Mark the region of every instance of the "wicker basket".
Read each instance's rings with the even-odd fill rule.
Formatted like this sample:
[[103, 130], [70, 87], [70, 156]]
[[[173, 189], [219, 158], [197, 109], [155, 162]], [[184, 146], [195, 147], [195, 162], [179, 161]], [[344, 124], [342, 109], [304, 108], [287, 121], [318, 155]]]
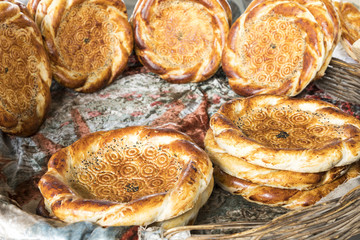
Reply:
[[357, 104], [360, 104], [360, 64], [350, 64], [334, 58], [332, 59], [330, 64], [326, 71], [325, 76], [315, 82], [315, 85], [319, 88], [323, 90], [335, 99], [341, 100]]
[[207, 239], [297, 239], [317, 240], [322, 239], [347, 239], [354, 235], [360, 233], [360, 216], [359, 212], [360, 202], [360, 186], [352, 190], [340, 199], [335, 199], [324, 203], [293, 211], [276, 218], [269, 222], [235, 222], [224, 224], [199, 225], [179, 227], [168, 230], [164, 232], [164, 237], [169, 237], [178, 232], [186, 230], [208, 230], [229, 228], [242, 230], [237, 233], [225, 235], [212, 235], [208, 234], [200, 235], [193, 235], [190, 239], [194, 240]]

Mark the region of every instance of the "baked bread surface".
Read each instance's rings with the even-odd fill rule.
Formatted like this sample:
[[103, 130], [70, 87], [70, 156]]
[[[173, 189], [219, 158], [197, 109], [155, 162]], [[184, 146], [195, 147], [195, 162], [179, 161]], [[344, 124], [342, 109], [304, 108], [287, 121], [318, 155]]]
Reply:
[[341, 43], [344, 48], [349, 55], [355, 60], [359, 62], [360, 61], [359, 56], [359, 46], [357, 46], [357, 49], [353, 49], [353, 45], [360, 37], [360, 31], [359, 33], [360, 25], [360, 11], [356, 6], [351, 3], [347, 2], [335, 2], [337, 8], [340, 16], [342, 29], [341, 39]]
[[[316, 75], [316, 78], [319, 78], [323, 76], [328, 65], [332, 57], [332, 54], [337, 44], [339, 43], [341, 34], [340, 19], [334, 5], [331, 1], [327, 0], [292, 0], [307, 8], [314, 17], [316, 21], [319, 25], [324, 35], [324, 42], [326, 58], [323, 65]], [[263, 2], [270, 2], [274, 0], [253, 0], [248, 6], [246, 12], [250, 11], [253, 7]]]
[[286, 1], [266, 1], [259, 4], [252, 8], [237, 19], [231, 28], [224, 49], [222, 61], [222, 67], [229, 79], [229, 83], [232, 89], [241, 96], [248, 96], [258, 94], [273, 94], [294, 96], [300, 93], [314, 78], [324, 63], [326, 56], [324, 41], [324, 33], [314, 17], [307, 8], [294, 1], [290, 2]]
[[331, 104], [322, 101], [309, 99], [293, 99], [285, 96], [265, 95], [259, 95], [246, 98], [232, 100], [222, 105], [218, 112], [213, 115], [210, 120], [210, 126], [213, 132], [217, 144], [229, 154], [236, 157], [245, 159], [250, 163], [264, 167], [275, 169], [310, 173], [327, 171], [336, 166], [345, 166], [360, 159], [360, 121], [354, 117], [343, 112]]
[[206, 153], [194, 144], [188, 136], [173, 130], [138, 126], [105, 132], [92, 133], [53, 155], [48, 164], [48, 172], [40, 179], [39, 188], [44, 198], [47, 210], [61, 220], [68, 222], [72, 222], [85, 220], [95, 222], [103, 226], [118, 225], [145, 225], [155, 222], [163, 221], [181, 215], [193, 208], [201, 195], [209, 185], [212, 177], [212, 165]]
[[27, 5], [31, 12], [35, 12], [35, 21], [41, 29], [47, 51], [50, 57], [52, 70], [54, 77], [58, 82], [66, 87], [82, 92], [93, 92], [98, 90], [109, 84], [117, 78], [125, 68], [130, 54], [133, 48], [133, 36], [131, 27], [128, 21], [125, 3], [121, 0], [111, 0], [107, 1], [95, 0], [78, 1], [66, 0], [42, 0], [40, 1], [30, 1]]
[[135, 52], [139, 59], [148, 69], [167, 81], [173, 83], [199, 82], [205, 80], [212, 76], [220, 67], [222, 52], [227, 34], [229, 30], [230, 13], [225, 6], [226, 1], [204, 0], [197, 1], [187, 0], [168, 0], [164, 1], [154, 0], [142, 0], [136, 4], [133, 16], [131, 17], [134, 30], [135, 46]]
[[30, 17], [30, 15], [23, 4], [9, 1], [0, 1], [0, 104], [0, 129], [5, 132], [20, 136], [28, 136], [33, 134], [37, 131], [44, 120], [47, 112], [50, 101], [50, 96], [51, 74], [49, 60], [44, 49], [40, 32], [36, 25]]

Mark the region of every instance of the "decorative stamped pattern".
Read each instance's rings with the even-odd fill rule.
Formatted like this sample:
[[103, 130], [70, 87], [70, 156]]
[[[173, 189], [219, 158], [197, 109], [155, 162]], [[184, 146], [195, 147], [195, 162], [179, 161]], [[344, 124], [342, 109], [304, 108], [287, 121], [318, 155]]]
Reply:
[[5, 111], [18, 115], [15, 117], [32, 116], [35, 106], [35, 96], [38, 91], [38, 85], [40, 81], [39, 59], [36, 56], [38, 52], [35, 45], [32, 42], [31, 32], [25, 30], [14, 24], [9, 25], [5, 23], [0, 24], [0, 96], [1, 106]]
[[[212, 53], [212, 43], [215, 37], [214, 30], [210, 24], [204, 24], [207, 23], [211, 23], [212, 18], [204, 6], [190, 1], [181, 1], [177, 4], [168, 4], [165, 0], [159, 3], [158, 12], [152, 16], [149, 22], [149, 28], [153, 30], [149, 32], [149, 44], [151, 41], [151, 49], [161, 60], [165, 67], [171, 67], [186, 68], [195, 66]], [[189, 28], [188, 23], [199, 23], [199, 27], [195, 28]], [[188, 21], [182, 21], [185, 17]], [[161, 21], [157, 20], [161, 17]], [[153, 42], [150, 39], [155, 39]]]
[[304, 111], [299, 111], [294, 109], [276, 108], [262, 108], [260, 109], [253, 109], [250, 114], [247, 114], [238, 118], [236, 122], [237, 125], [246, 135], [262, 144], [275, 148], [297, 149], [310, 148], [308, 149], [320, 148], [329, 144], [342, 138], [344, 130], [338, 125], [329, 124], [323, 121], [320, 114]]
[[103, 68], [111, 64], [111, 56], [113, 53], [113, 46], [121, 44], [115, 34], [118, 30], [116, 24], [112, 22], [107, 11], [94, 4], [83, 3], [83, 4], [74, 6], [64, 15], [59, 27], [55, 40], [62, 62], [70, 69], [86, 75], [90, 72]]
[[118, 140], [114, 139], [96, 152], [89, 153], [89, 157], [83, 160], [76, 166], [72, 169], [74, 177], [71, 181], [73, 189], [83, 190], [92, 194], [91, 198], [98, 199], [109, 200], [117, 202], [128, 202], [141, 197], [168, 191], [174, 188], [182, 170], [182, 165], [178, 160], [177, 154], [172, 154], [165, 146], [157, 146], [149, 144], [142, 144], [137, 142], [133, 145], [129, 144], [129, 140], [125, 138]]
[[247, 23], [244, 28], [246, 29], [243, 36], [238, 38], [235, 50], [241, 63], [240, 64], [244, 78], [249, 79], [262, 85], [273, 87], [278, 87], [280, 86], [302, 70], [302, 60], [305, 49], [305, 40], [301, 31], [295, 24], [283, 17], [275, 16], [270, 15], [255, 21]]

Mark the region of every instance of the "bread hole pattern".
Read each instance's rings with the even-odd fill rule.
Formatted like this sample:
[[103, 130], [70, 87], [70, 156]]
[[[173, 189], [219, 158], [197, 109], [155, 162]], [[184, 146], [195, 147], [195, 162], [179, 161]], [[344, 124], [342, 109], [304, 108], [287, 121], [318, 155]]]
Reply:
[[299, 74], [302, 69], [302, 59], [305, 49], [305, 39], [300, 29], [288, 19], [283, 17], [270, 15], [263, 17], [258, 20], [245, 23], [244, 30], [238, 36], [236, 40], [235, 49], [239, 63], [241, 73], [244, 79], [248, 79], [262, 86], [279, 87], [285, 82]]
[[240, 128], [246, 136], [260, 143], [273, 148], [300, 149], [314, 149], [323, 147], [342, 138], [344, 131], [342, 126], [331, 124], [326, 121], [326, 116], [322, 116], [321, 114], [304, 111], [300, 111], [295, 109], [277, 108], [262, 108], [260, 109], [253, 109], [246, 114], [237, 118], [235, 122], [238, 128]]
[[118, 140], [115, 139], [105, 145], [95, 152], [88, 152], [87, 157], [77, 164], [72, 167], [72, 176], [71, 184], [74, 189], [82, 189], [81, 195], [93, 198], [113, 201], [118, 202], [127, 202], [149, 195], [167, 192], [176, 185], [182, 170], [183, 166], [177, 155], [171, 151], [168, 147], [136, 142], [129, 144], [129, 140], [124, 139]]
[[[204, 59], [212, 53], [213, 42], [215, 38], [214, 31], [211, 26], [212, 18], [204, 6], [192, 1], [160, 1], [157, 12], [152, 15], [149, 22], [148, 31], [149, 37], [148, 42], [150, 49], [154, 52], [165, 67], [183, 67], [187, 68], [192, 67], [199, 63], [202, 63]], [[189, 22], [193, 26], [189, 29]]]
[[116, 24], [112, 22], [106, 10], [94, 4], [88, 3], [83, 3], [73, 7], [63, 15], [61, 22], [59, 26], [55, 40], [61, 61], [68, 69], [83, 74], [87, 74], [94, 71], [105, 68], [111, 63], [111, 54], [114, 52], [112, 46], [121, 45], [116, 35], [120, 29], [117, 29]]
[[35, 109], [36, 99], [35, 97], [38, 91], [38, 84], [41, 82], [40, 73], [38, 66], [40, 63], [37, 57], [39, 54], [36, 48], [37, 46], [32, 43], [32, 37], [30, 31], [27, 31], [13, 24], [11, 25], [4, 23], [0, 25], [0, 98], [1, 108], [8, 112], [13, 114], [17, 117], [32, 116]]

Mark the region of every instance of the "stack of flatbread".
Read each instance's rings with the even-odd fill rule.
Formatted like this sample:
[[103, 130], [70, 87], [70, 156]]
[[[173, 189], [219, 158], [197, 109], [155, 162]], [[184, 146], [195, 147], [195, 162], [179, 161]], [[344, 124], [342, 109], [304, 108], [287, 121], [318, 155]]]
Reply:
[[205, 138], [205, 148], [215, 166], [214, 174], [216, 182], [224, 189], [234, 194], [238, 194], [249, 200], [262, 204], [295, 208], [312, 205], [348, 179], [358, 176], [360, 169], [359, 161], [360, 155], [360, 121], [353, 116], [345, 114], [333, 105], [318, 100], [304, 99], [293, 99], [284, 96], [266, 95], [259, 95], [246, 98], [233, 100], [226, 103], [211, 117], [209, 129]]
[[237, 93], [244, 96], [259, 94], [273, 94], [293, 96], [298, 94], [313, 80], [323, 76], [331, 58], [332, 53], [340, 38], [340, 26], [339, 17], [331, 1], [327, 0], [293, 0], [289, 1], [267, 0], [255, 0], [250, 4], [245, 12], [231, 27], [223, 53], [222, 66], [229, 79], [229, 83], [232, 89]]
[[340, 16], [342, 29], [341, 42], [342, 45], [348, 54], [356, 61], [360, 62], [360, 30], [359, 32], [360, 25], [360, 12], [358, 8], [353, 4], [349, 2], [335, 2], [335, 5], [337, 8]]
[[149, 70], [157, 74], [166, 81], [173, 83], [199, 82], [210, 78], [218, 69], [221, 63], [222, 53], [227, 35], [232, 21], [231, 10], [227, 0], [140, 0], [136, 4], [131, 20], [134, 31], [135, 51], [141, 63], [145, 65]]

